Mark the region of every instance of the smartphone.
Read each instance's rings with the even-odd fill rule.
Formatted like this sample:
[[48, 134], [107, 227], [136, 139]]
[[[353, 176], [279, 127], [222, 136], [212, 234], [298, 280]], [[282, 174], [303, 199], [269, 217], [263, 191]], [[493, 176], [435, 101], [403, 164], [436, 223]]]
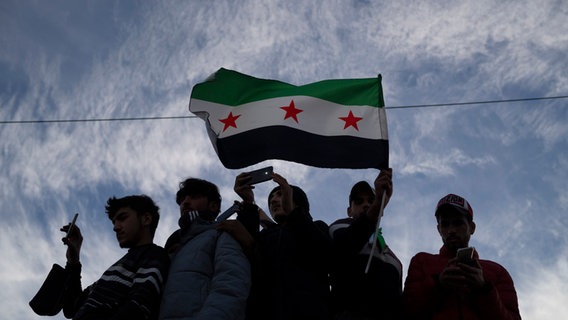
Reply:
[[239, 203], [237, 202], [235, 202], [231, 207], [226, 210], [216, 218], [216, 221], [221, 222], [219, 221], [223, 221], [227, 219], [235, 213], [239, 207]]
[[71, 230], [74, 226], [78, 217], [78, 213], [75, 213], [75, 214], [71, 222], [66, 234], [66, 238], [68, 238]]
[[473, 260], [475, 248], [473, 247], [467, 247], [465, 248], [461, 248], [457, 250], [457, 252], [456, 256], [459, 262], [468, 263], [472, 262]]
[[249, 173], [251, 177], [251, 178], [248, 183], [249, 185], [260, 183], [272, 179], [273, 170], [273, 166], [269, 166], [267, 167], [252, 171]]

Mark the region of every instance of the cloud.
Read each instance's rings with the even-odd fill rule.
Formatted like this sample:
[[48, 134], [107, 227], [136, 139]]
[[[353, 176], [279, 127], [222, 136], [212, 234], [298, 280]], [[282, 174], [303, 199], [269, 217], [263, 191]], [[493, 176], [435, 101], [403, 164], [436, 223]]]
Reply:
[[522, 272], [515, 283], [517, 290], [520, 291], [519, 298], [519, 304], [523, 317], [530, 319], [549, 319], [561, 317], [568, 314], [568, 307], [565, 302], [568, 297], [568, 262], [566, 249], [564, 250], [552, 264], [544, 264], [539, 261], [531, 261], [523, 260], [525, 265]]
[[[187, 106], [191, 87], [222, 66], [255, 76], [302, 84], [330, 78], [371, 77], [381, 72], [387, 106], [492, 100], [566, 94], [565, 53], [568, 49], [567, 13], [561, 1], [532, 1], [500, 2], [485, 0], [459, 3], [424, 1], [381, 2], [365, 1], [279, 1], [260, 4], [254, 1], [137, 3], [133, 2], [44, 3], [3, 2], [0, 14], [0, 91], [0, 117], [4, 120], [53, 119], [78, 119], [189, 115]], [[568, 314], [562, 307], [566, 268], [565, 252], [567, 223], [562, 214], [568, 206], [566, 178], [566, 114], [562, 100], [460, 107], [388, 109], [391, 157], [396, 189], [382, 222], [388, 242], [406, 266], [417, 251], [436, 252], [441, 244], [432, 214], [436, 200], [450, 191], [466, 196], [473, 206], [480, 226], [474, 239], [482, 254], [504, 264], [516, 281], [523, 318], [551, 319], [551, 313]], [[0, 227], [0, 249], [8, 258], [0, 261], [0, 282], [6, 289], [2, 295], [2, 318], [31, 318], [27, 303], [54, 262], [63, 263], [65, 250], [58, 230], [78, 210], [84, 233], [84, 285], [94, 280], [125, 251], [119, 250], [102, 207], [108, 196], [147, 192], [160, 204], [162, 215], [155, 242], [163, 244], [177, 224], [178, 209], [172, 199], [179, 181], [188, 176], [202, 177], [219, 184], [226, 209], [237, 198], [232, 189], [235, 175], [246, 170], [228, 170], [221, 166], [199, 118], [172, 120], [0, 125], [0, 182], [3, 223]], [[311, 199], [313, 216], [329, 223], [345, 215], [346, 197], [352, 184], [360, 180], [374, 181], [377, 170], [317, 169], [283, 161], [267, 161], [252, 168], [271, 164], [291, 182], [304, 188]], [[261, 206], [275, 183], [267, 182], [254, 189]]]

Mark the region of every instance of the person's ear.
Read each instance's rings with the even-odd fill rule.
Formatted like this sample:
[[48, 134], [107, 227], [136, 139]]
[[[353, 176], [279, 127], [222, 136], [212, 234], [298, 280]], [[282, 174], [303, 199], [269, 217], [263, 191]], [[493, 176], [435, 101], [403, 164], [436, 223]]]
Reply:
[[220, 203], [219, 203], [215, 201], [210, 201], [208, 205], [208, 210], [215, 213], [219, 213], [220, 211]]
[[472, 221], [468, 224], [470, 224], [470, 235], [473, 235], [475, 231], [476, 227], [476, 224]]
[[352, 211], [351, 206], [349, 206], [346, 211], [347, 211], [347, 213], [348, 217], [352, 217]]
[[141, 220], [143, 226], [150, 226], [152, 222], [152, 217], [150, 213], [147, 212], [142, 215]]

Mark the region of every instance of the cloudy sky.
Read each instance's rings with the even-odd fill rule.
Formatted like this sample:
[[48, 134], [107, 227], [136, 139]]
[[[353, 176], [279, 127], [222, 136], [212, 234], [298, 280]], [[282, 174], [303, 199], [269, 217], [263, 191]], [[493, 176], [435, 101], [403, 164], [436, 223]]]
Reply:
[[[510, 271], [516, 287], [523, 319], [548, 319], [568, 317], [568, 148], [568, 99], [558, 99], [454, 106], [397, 108], [403, 106], [568, 96], [568, 7], [564, 0], [518, 1], [477, 0], [473, 1], [306, 1], [296, 0], [274, 1], [34, 1], [6, 0], [0, 1], [0, 208], [0, 319], [38, 319], [28, 305], [53, 263], [65, 264], [65, 251], [59, 230], [76, 213], [85, 238], [82, 253], [84, 285], [96, 281], [107, 267], [126, 252], [119, 249], [103, 207], [108, 197], [144, 193], [153, 197], [161, 208], [162, 216], [155, 241], [161, 245], [176, 227], [178, 213], [174, 197], [178, 182], [190, 176], [208, 179], [221, 186], [224, 210], [237, 198], [231, 188], [238, 173], [270, 164], [291, 183], [304, 187], [311, 201], [313, 217], [330, 223], [345, 216], [349, 189], [358, 180], [374, 181], [378, 170], [320, 169], [283, 161], [267, 161], [243, 170], [228, 170], [221, 165], [207, 137], [203, 121], [189, 116], [188, 104], [191, 87], [222, 67], [262, 78], [275, 79], [298, 85], [335, 78], [383, 77], [395, 193], [386, 210], [382, 223], [387, 241], [404, 264], [405, 275], [411, 257], [419, 251], [436, 252], [442, 243], [435, 229], [434, 208], [438, 199], [448, 193], [458, 193], [471, 202], [478, 228], [471, 241], [483, 258], [498, 261]], [[36, 120], [80, 120], [142, 117], [175, 117], [169, 120], [32, 122]], [[265, 200], [273, 181], [257, 186], [257, 199], [266, 209]]]

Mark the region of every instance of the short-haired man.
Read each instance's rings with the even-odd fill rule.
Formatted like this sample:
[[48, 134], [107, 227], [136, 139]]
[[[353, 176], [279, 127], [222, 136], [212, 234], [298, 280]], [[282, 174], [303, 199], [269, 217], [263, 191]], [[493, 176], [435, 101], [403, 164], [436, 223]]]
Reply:
[[[402, 264], [396, 256], [387, 245], [379, 233], [378, 239], [373, 238], [379, 216], [382, 192], [386, 191], [385, 205], [392, 194], [392, 169], [386, 169], [381, 171], [374, 183], [377, 194], [366, 181], [360, 181], [352, 187], [349, 197], [349, 205], [347, 209], [347, 218], [339, 219], [330, 225], [330, 233], [333, 245], [333, 259], [331, 264], [332, 304], [336, 320], [396, 319], [400, 314], [400, 301], [402, 290]], [[372, 255], [371, 263], [367, 272], [366, 271], [369, 255]], [[373, 243], [370, 239], [377, 241], [376, 248], [372, 253]]]
[[495, 262], [487, 260], [480, 260], [475, 250], [469, 260], [461, 260], [456, 257], [458, 249], [469, 247], [469, 242], [476, 229], [476, 225], [473, 221], [473, 211], [469, 202], [462, 197], [454, 194], [448, 194], [438, 201], [435, 213], [438, 231], [443, 241], [443, 245], [438, 254], [418, 253], [411, 259], [403, 293], [404, 309], [410, 319], [520, 319], [516, 292], [511, 277], [505, 268]]
[[[84, 290], [81, 289], [80, 274], [81, 270], [80, 255], [80, 250], [83, 238], [79, 229], [76, 225], [71, 229], [68, 237], [63, 238], [63, 242], [68, 246], [66, 270], [70, 275], [65, 293], [63, 313], [67, 318], [80, 319], [157, 319], [161, 292], [166, 277], [169, 264], [169, 259], [165, 250], [152, 242], [159, 220], [159, 209], [150, 197], [143, 195], [133, 195], [118, 199], [114, 197], [107, 199], [106, 212], [113, 225], [120, 247], [129, 249], [128, 253], [106, 270], [99, 280]], [[60, 230], [65, 232], [69, 230], [70, 225], [66, 225]]]
[[180, 184], [175, 198], [180, 210], [179, 229], [171, 235], [166, 244], [166, 249], [171, 255], [172, 261], [162, 300], [159, 318], [163, 320], [168, 319], [244, 319], [247, 299], [250, 288], [250, 264], [241, 246], [229, 233], [220, 231], [215, 220], [220, 210], [221, 198], [217, 186], [208, 181], [195, 178], [188, 178]]

